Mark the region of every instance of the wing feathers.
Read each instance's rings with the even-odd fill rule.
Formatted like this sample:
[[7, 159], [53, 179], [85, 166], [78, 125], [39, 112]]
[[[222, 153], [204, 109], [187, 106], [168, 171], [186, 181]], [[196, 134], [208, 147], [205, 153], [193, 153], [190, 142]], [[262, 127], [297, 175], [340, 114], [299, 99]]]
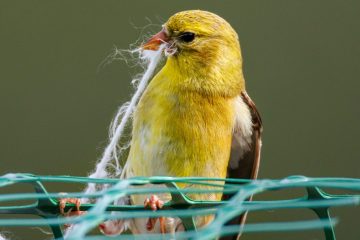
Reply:
[[[230, 178], [253, 179], [257, 178], [260, 162], [261, 139], [262, 127], [262, 121], [259, 112], [258, 112], [254, 103], [244, 90], [240, 96], [242, 105], [236, 106], [237, 114], [233, 137], [230, 160], [228, 168], [227, 177]], [[236, 240], [240, 238], [241, 234], [241, 229], [246, 219], [247, 212], [242, 215], [237, 217], [236, 217], [228, 222], [227, 225], [240, 224], [239, 229], [239, 234], [232, 236], [226, 236], [219, 238], [222, 240]], [[233, 195], [229, 194], [223, 194], [223, 200], [228, 199]], [[247, 135], [246, 126], [250, 125], [251, 134]], [[249, 125], [247, 119], [250, 118], [251, 120]], [[249, 110], [244, 112], [244, 107]]]
[[230, 160], [228, 170], [227, 178], [239, 178], [254, 179], [257, 177], [260, 161], [261, 140], [262, 124], [261, 118], [253, 102], [247, 94], [246, 92], [242, 92], [239, 98], [241, 101], [236, 106], [237, 110], [236, 122], [234, 130]]

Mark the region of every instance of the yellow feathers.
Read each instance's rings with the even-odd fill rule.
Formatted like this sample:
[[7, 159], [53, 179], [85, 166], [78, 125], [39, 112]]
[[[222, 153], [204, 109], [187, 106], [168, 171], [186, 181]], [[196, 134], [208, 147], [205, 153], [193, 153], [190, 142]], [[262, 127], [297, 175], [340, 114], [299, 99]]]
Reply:
[[[215, 14], [203, 11], [196, 10], [181, 12], [176, 14], [170, 18], [164, 27], [177, 49], [177, 56], [168, 58], [167, 66], [163, 69], [177, 79], [176, 81], [188, 90], [207, 95], [232, 97], [239, 94], [244, 88], [244, 83], [242, 71], [242, 61], [238, 36], [231, 26], [223, 19]], [[189, 32], [195, 34], [193, 41], [189, 42], [185, 42], [181, 40], [181, 35]]]
[[[224, 178], [234, 173], [238, 176], [252, 178], [256, 178], [259, 160], [261, 121], [253, 103], [246, 93], [242, 69], [242, 58], [237, 34], [225, 20], [215, 14], [198, 10], [181, 12], [174, 15], [163, 25], [163, 29], [143, 45], [143, 49], [154, 50], [158, 49], [161, 44], [165, 44], [165, 54], [167, 58], [165, 66], [152, 80], [141, 98], [134, 115], [131, 147], [125, 170], [127, 177], [140, 176], [211, 177]], [[133, 221], [133, 228], [135, 232], [142, 232], [151, 223], [139, 219]], [[195, 194], [190, 197], [199, 200], [221, 200], [221, 194], [205, 195]], [[143, 204], [145, 196], [132, 197], [132, 204]], [[211, 218], [203, 218], [199, 226], [207, 223]], [[233, 166], [238, 169], [229, 169], [229, 162]], [[254, 118], [257, 123], [256, 129], [253, 124]]]
[[133, 138], [129, 159], [133, 170], [133, 174], [137, 176], [152, 176], [156, 175], [179, 176], [196, 176], [225, 177], [227, 164], [229, 159], [232, 130], [234, 122], [234, 112], [231, 100], [221, 97], [212, 98], [206, 97], [196, 92], [182, 90], [170, 80], [166, 72], [161, 71], [150, 83], [139, 104], [135, 115], [133, 129]]
[[[130, 154], [128, 159], [132, 176], [151, 176], [156, 175], [225, 177], [230, 154], [232, 134], [235, 118], [234, 100], [244, 88], [244, 83], [242, 72], [240, 49], [236, 33], [226, 21], [214, 14], [202, 11], [186, 11], [173, 15], [164, 26], [162, 33], [158, 34], [168, 46], [176, 51], [169, 56], [164, 67], [152, 80], [140, 101], [134, 117], [133, 136]], [[155, 40], [159, 44], [164, 42], [152, 39], [152, 48]]]

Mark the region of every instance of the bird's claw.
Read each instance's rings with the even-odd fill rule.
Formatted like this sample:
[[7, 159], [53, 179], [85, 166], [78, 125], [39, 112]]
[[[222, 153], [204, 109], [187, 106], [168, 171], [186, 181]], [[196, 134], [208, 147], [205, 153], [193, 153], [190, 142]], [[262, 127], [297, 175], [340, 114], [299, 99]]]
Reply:
[[[162, 208], [164, 206], [164, 202], [163, 201], [159, 199], [159, 197], [155, 195], [151, 195], [150, 198], [145, 199], [144, 204], [145, 207], [149, 207], [154, 211], [155, 211]], [[157, 219], [159, 219], [160, 227], [160, 231], [161, 233], [165, 233], [166, 231], [164, 217], [160, 217], [158, 218], [149, 218], [146, 225], [147, 230], [149, 231], [153, 230], [156, 223]]]
[[[58, 199], [58, 201], [60, 214], [66, 217], [74, 216], [78, 216], [83, 214], [86, 212], [84, 211], [80, 211], [81, 201], [80, 199], [76, 198], [62, 198]], [[75, 211], [73, 211], [73, 209], [68, 210], [70, 211], [65, 212], [65, 208], [67, 203], [75, 204]], [[69, 224], [64, 224], [65, 227], [69, 227], [71, 225]], [[63, 194], [66, 195], [66, 193]]]
[[[76, 198], [60, 198], [59, 200], [58, 198], [59, 204], [59, 209], [61, 214], [63, 215], [67, 215], [69, 213], [65, 213], [64, 209], [65, 209], [67, 203], [75, 204], [76, 210], [76, 212], [81, 212], [80, 209], [81, 202], [80, 199]], [[72, 209], [69, 210], [72, 211]]]

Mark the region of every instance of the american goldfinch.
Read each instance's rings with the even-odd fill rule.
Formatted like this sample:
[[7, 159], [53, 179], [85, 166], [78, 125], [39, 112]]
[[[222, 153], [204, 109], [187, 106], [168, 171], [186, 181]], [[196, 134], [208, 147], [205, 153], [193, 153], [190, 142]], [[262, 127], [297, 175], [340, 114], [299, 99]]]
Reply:
[[[165, 53], [167, 60], [164, 66], [154, 77], [143, 94], [134, 113], [131, 147], [127, 161], [124, 169], [126, 178], [138, 176], [210, 177], [223, 178], [241, 178], [256, 179], [259, 167], [261, 140], [261, 120], [253, 102], [246, 92], [242, 68], [242, 58], [237, 34], [227, 21], [212, 13], [199, 10], [192, 10], [176, 13], [163, 25], [163, 29], [141, 47], [146, 50], [158, 50], [161, 44], [165, 44]], [[152, 219], [135, 219], [130, 222], [130, 230], [134, 233], [161, 232], [173, 232], [181, 227], [181, 221], [169, 217], [157, 222]], [[131, 198], [131, 204], [144, 204], [155, 210], [159, 208], [169, 199], [163, 196], [152, 196], [148, 198], [138, 195]], [[206, 195], [194, 194], [190, 197], [196, 200], [221, 200], [221, 194]], [[119, 227], [117, 232], [112, 222], [111, 226], [101, 225], [105, 233], [119, 233], [123, 228]], [[206, 218], [197, 222], [199, 227], [206, 225], [212, 218]]]

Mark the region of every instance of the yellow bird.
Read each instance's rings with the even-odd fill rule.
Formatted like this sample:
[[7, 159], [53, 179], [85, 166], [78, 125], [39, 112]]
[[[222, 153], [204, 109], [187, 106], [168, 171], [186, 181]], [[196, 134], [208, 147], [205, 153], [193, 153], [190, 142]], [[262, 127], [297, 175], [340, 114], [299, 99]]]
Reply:
[[[227, 21], [212, 13], [199, 10], [182, 11], [174, 15], [163, 25], [163, 29], [141, 47], [147, 50], [158, 50], [161, 44], [165, 44], [166, 63], [151, 81], [140, 100], [134, 115], [131, 148], [124, 171], [127, 178], [138, 176], [210, 177], [223, 178], [229, 177], [236, 178], [256, 178], [259, 165], [261, 141], [261, 120], [254, 104], [246, 92], [242, 68], [242, 58], [237, 34]], [[167, 218], [159, 224], [152, 220], [140, 219], [132, 220], [129, 224], [130, 229], [133, 233], [160, 232], [173, 232], [178, 229], [181, 224], [180, 220]], [[152, 196], [147, 200], [145, 196], [131, 197], [131, 204], [144, 204], [156, 209], [160, 208], [165, 200], [160, 196]], [[198, 200], [221, 200], [221, 195], [195, 195], [191, 198]], [[114, 228], [114, 223], [110, 226], [102, 225], [104, 233], [118, 233], [122, 231], [123, 227]], [[198, 226], [206, 225], [211, 218], [198, 222]]]

